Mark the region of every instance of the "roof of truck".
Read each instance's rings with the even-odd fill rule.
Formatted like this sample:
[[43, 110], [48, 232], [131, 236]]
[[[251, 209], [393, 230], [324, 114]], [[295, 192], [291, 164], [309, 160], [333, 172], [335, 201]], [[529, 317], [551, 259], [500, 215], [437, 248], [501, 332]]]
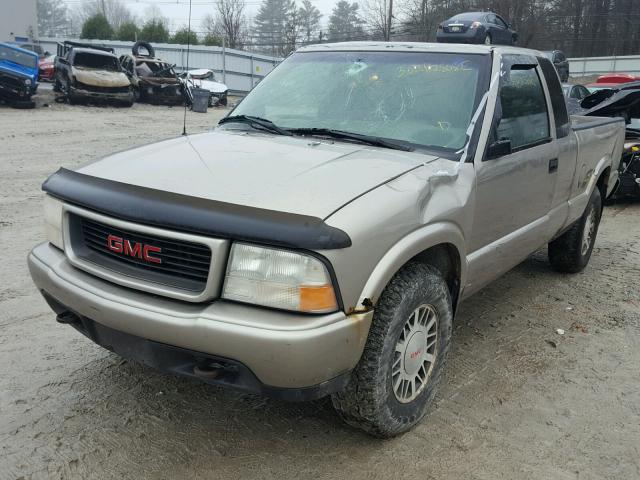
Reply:
[[338, 50], [345, 51], [409, 51], [453, 53], [486, 54], [498, 49], [504, 53], [527, 53], [531, 55], [543, 55], [539, 51], [516, 47], [497, 45], [485, 45], [442, 43], [404, 42], [357, 41], [359, 42], [347, 42], [316, 44], [303, 47], [297, 50], [300, 52], [317, 51], [334, 51]]

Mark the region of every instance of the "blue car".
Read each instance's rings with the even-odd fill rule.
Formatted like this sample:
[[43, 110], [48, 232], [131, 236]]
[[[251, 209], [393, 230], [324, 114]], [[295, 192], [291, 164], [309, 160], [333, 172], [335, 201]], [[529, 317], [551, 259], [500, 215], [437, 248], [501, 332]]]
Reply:
[[453, 43], [513, 45], [517, 42], [518, 35], [502, 17], [492, 12], [469, 12], [456, 15], [438, 25], [436, 37], [438, 42]]
[[0, 98], [15, 107], [31, 108], [35, 105], [31, 100], [31, 96], [35, 93], [38, 83], [38, 55], [31, 51], [23, 49], [7, 43], [0, 43]]

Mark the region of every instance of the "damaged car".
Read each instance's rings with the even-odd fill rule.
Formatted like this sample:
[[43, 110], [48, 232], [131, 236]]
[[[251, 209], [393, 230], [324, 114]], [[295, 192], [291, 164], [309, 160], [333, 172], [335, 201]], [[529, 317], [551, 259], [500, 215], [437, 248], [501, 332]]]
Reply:
[[[128, 77], [133, 88], [136, 101], [155, 104], [182, 105], [185, 101], [185, 97], [183, 84], [175, 71], [175, 66], [155, 57], [155, 52], [152, 46], [146, 42], [137, 42], [132, 49], [132, 53], [120, 56], [119, 61], [122, 68]], [[146, 55], [141, 52], [142, 47], [147, 51]]]
[[54, 89], [64, 94], [64, 98], [71, 104], [87, 101], [123, 104], [130, 107], [134, 102], [134, 92], [128, 77], [122, 70], [116, 56], [111, 48], [67, 41], [58, 45], [58, 53], [55, 65]]
[[31, 99], [37, 88], [38, 72], [38, 55], [32, 52], [7, 43], [0, 43], [0, 99], [5, 101], [15, 108], [32, 108], [36, 106]]
[[602, 117], [620, 117], [624, 119], [626, 124], [625, 141], [618, 173], [619, 179], [610, 199], [614, 200], [629, 197], [640, 197], [640, 81], [621, 83], [606, 89], [599, 90], [580, 101], [568, 101], [568, 106], [571, 114]]
[[209, 91], [209, 106], [211, 107], [219, 105], [226, 106], [228, 102], [227, 98], [228, 94], [228, 88], [226, 84], [218, 82], [213, 71], [208, 69], [197, 69], [195, 70], [191, 70], [183, 74], [187, 81], [190, 88], [200, 88]]

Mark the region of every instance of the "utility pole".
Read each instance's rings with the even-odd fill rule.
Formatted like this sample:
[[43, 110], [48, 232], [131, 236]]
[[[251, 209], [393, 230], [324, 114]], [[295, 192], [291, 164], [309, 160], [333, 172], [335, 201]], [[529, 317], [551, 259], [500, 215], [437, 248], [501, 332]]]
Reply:
[[392, 20], [393, 12], [393, 0], [389, 0], [388, 16], [387, 21], [385, 36], [385, 41], [390, 41], [391, 29]]

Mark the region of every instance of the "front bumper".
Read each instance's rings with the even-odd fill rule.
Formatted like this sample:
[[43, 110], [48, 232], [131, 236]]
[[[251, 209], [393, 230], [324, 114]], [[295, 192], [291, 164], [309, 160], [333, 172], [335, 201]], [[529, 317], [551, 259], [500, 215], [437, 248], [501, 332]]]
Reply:
[[[36, 246], [29, 256], [28, 262], [31, 275], [37, 287], [44, 293], [50, 304], [58, 304], [80, 318], [114, 331], [135, 337], [150, 344], [187, 351], [245, 367], [261, 386], [231, 385], [255, 393], [265, 393], [289, 399], [307, 399], [325, 395], [341, 388], [346, 380], [346, 375], [354, 368], [363, 352], [373, 313], [369, 312], [346, 316], [343, 312], [312, 316], [278, 311], [221, 301], [194, 304], [168, 299], [118, 286], [83, 272], [71, 265], [63, 252], [47, 243]], [[176, 368], [168, 368], [143, 358], [135, 358], [158, 368], [186, 374]], [[131, 349], [109, 343], [113, 350], [125, 356]], [[212, 383], [226, 383], [215, 379]]]
[[107, 90], [103, 91], [94, 91], [76, 87], [71, 87], [69, 93], [71, 97], [78, 99], [85, 99], [110, 102], [133, 102], [134, 98], [133, 93], [129, 91], [125, 92], [115, 92]]

